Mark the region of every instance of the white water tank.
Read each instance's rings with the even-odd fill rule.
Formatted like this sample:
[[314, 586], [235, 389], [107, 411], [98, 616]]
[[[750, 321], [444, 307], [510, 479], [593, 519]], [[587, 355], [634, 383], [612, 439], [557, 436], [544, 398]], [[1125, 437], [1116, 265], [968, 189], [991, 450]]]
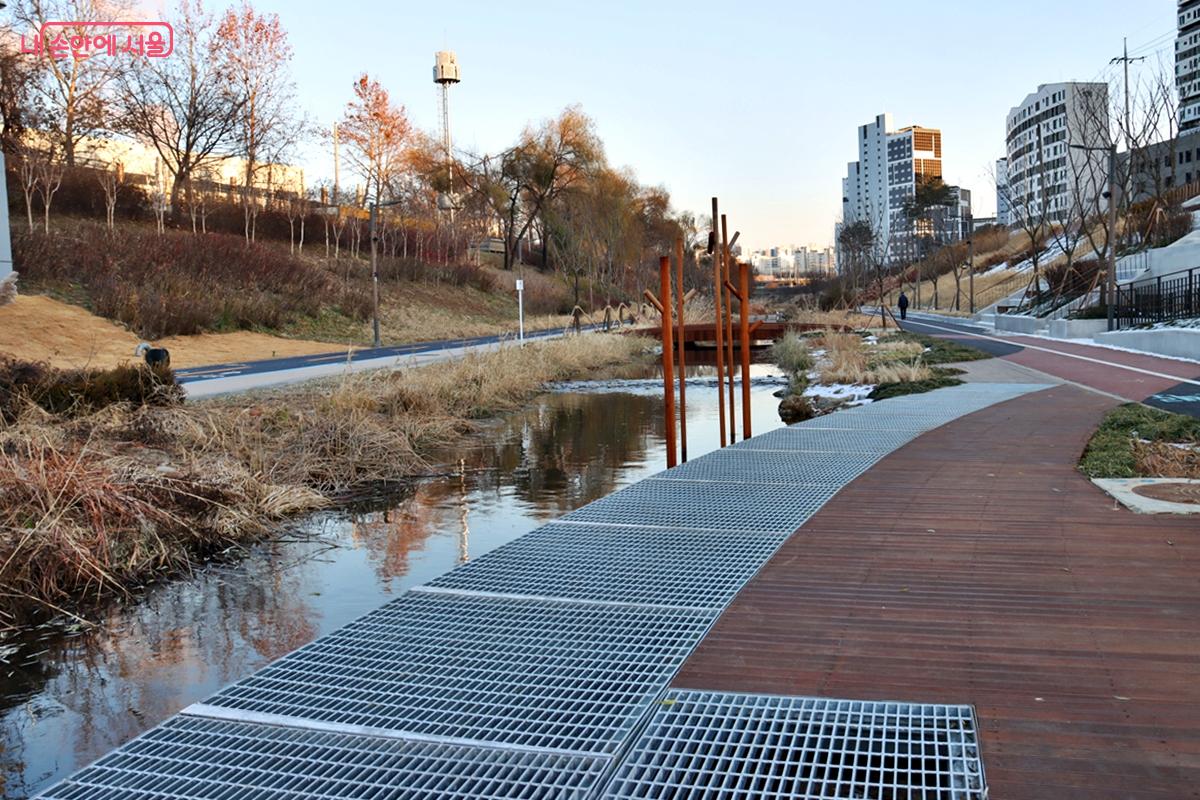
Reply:
[[435, 55], [435, 64], [433, 70], [434, 83], [451, 84], [460, 82], [460, 71], [454, 51], [437, 51]]

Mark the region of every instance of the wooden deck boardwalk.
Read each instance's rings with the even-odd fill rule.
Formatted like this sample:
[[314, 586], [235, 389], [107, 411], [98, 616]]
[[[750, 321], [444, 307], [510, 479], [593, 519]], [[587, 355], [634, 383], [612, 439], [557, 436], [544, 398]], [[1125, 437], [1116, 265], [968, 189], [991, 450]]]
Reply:
[[1138, 516], [1118, 507], [1075, 470], [1077, 459], [1093, 429], [1114, 401], [1071, 386], [1061, 386], [984, 409], [926, 434], [888, 456], [833, 498], [796, 533], [741, 592], [674, 678], [675, 688], [976, 705], [985, 765], [992, 799], [1200, 798], [1200, 519]]

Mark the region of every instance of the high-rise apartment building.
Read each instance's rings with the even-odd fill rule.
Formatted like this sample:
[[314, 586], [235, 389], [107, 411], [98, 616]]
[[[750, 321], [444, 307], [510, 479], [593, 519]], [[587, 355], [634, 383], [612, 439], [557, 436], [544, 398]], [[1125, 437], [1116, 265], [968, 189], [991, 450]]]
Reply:
[[1032, 220], [1051, 222], [1066, 220], [1080, 209], [1098, 210], [1096, 202], [1107, 181], [1107, 154], [1073, 147], [1106, 148], [1111, 144], [1108, 110], [1108, 88], [1106, 83], [1068, 82], [1042, 85], [1009, 112], [1006, 122], [1007, 190], [1008, 210], [1014, 224]]
[[995, 167], [996, 197], [996, 223], [1003, 226], [1009, 226], [1013, 224], [1013, 217], [1010, 199], [1011, 195], [1008, 178], [1008, 158], [1001, 158], [996, 161]]
[[841, 226], [855, 222], [867, 222], [875, 234], [877, 257], [889, 262], [903, 259], [919, 231], [905, 213], [906, 205], [915, 192], [917, 182], [924, 178], [942, 178], [942, 143], [940, 130], [915, 125], [892, 132], [890, 114], [877, 115], [873, 122], [859, 127], [857, 134], [858, 160], [848, 164], [846, 177], [842, 181], [843, 201]]
[[1178, 0], [1178, 26], [1175, 47], [1175, 77], [1179, 98], [1179, 128], [1181, 132], [1200, 128], [1200, 0]]

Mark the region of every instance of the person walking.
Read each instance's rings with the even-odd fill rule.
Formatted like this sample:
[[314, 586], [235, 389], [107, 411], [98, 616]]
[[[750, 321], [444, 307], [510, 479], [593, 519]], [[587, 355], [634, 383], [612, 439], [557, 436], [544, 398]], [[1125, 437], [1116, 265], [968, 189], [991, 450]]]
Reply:
[[905, 293], [902, 290], [898, 299], [898, 306], [900, 313], [901, 320], [905, 320], [907, 309], [909, 305], [909, 301]]

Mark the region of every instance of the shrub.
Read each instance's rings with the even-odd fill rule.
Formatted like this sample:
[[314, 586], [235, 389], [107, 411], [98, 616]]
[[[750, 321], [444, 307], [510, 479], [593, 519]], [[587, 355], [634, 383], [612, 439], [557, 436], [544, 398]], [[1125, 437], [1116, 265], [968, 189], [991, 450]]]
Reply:
[[784, 337], [778, 340], [772, 345], [771, 352], [772, 359], [789, 377], [794, 391], [798, 383], [801, 387], [808, 382], [806, 374], [813, 366], [814, 362], [806, 341], [800, 338], [795, 332], [789, 331]]
[[170, 370], [165, 368], [150, 368], [142, 364], [126, 365], [107, 370], [82, 369], [76, 370], [58, 370], [41, 363], [32, 363], [4, 357], [0, 362], [0, 419], [7, 423], [15, 422], [26, 406], [32, 404], [51, 414], [71, 416], [89, 413], [119, 403], [129, 403], [135, 406], [166, 405], [181, 402], [182, 392]]
[[329, 274], [275, 247], [247, 243], [239, 237], [220, 234], [195, 235], [171, 230], [161, 236], [149, 229], [126, 229], [116, 238], [102, 225], [79, 222], [64, 232], [54, 231], [52, 235], [20, 233], [14, 237], [14, 256], [22, 266], [22, 278], [34, 284], [80, 286], [88, 293], [94, 312], [119, 321], [149, 339], [204, 331], [276, 327], [295, 317], [316, 315], [332, 284]]
[[1142, 442], [1200, 444], [1200, 421], [1185, 415], [1166, 412], [1131, 403], [1120, 406], [1108, 414], [1092, 437], [1084, 453], [1079, 466], [1082, 472], [1090, 477], [1109, 478], [1129, 478], [1147, 475], [1139, 453], [1139, 446]]

